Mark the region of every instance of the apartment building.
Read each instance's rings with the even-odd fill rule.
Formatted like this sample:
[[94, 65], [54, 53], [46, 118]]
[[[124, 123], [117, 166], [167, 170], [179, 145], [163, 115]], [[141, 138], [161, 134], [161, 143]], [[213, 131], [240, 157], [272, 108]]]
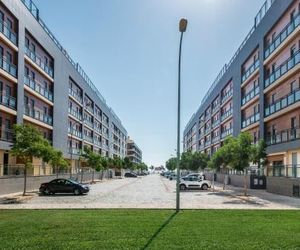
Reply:
[[[14, 124], [30, 124], [36, 127], [55, 147], [63, 152], [65, 157], [71, 161], [73, 170], [79, 166], [79, 152], [84, 146], [88, 146], [94, 151], [104, 156], [111, 157], [118, 156], [122, 158], [126, 156], [126, 144], [127, 132], [120, 120], [106, 102], [100, 93], [78, 63], [74, 62], [43, 21], [38, 8], [31, 0], [1, 0], [0, 5], [0, 137], [0, 175], [11, 175], [19, 165], [18, 160], [9, 153], [13, 140], [12, 128]], [[44, 174], [51, 173], [51, 168], [38, 159], [33, 159], [33, 165], [38, 167], [32, 169], [32, 174]]]
[[300, 177], [300, 0], [268, 0], [264, 4], [255, 18], [254, 25], [250, 32], [230, 61], [224, 67], [202, 101], [201, 105], [191, 118], [184, 130], [184, 151], [188, 150], [205, 152], [210, 155], [217, 151], [223, 145], [224, 139], [230, 135], [236, 136], [242, 131], [248, 131], [253, 137], [254, 144], [262, 137], [267, 143], [269, 165], [266, 171], [267, 176]]
[[127, 143], [127, 156], [130, 160], [131, 162], [136, 163], [142, 163], [142, 152], [141, 150], [134, 141], [129, 137], [128, 136]]

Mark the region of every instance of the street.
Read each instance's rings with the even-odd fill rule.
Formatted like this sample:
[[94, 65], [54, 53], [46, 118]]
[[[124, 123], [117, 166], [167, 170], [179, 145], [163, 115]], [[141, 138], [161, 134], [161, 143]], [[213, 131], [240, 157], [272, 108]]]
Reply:
[[[115, 179], [91, 185], [91, 189], [89, 194], [79, 196], [59, 194], [50, 196], [41, 196], [37, 194], [33, 194], [32, 198], [27, 199], [18, 204], [0, 204], [0, 209], [24, 209], [71, 208], [175, 208], [175, 181], [171, 181], [157, 174], [153, 174], [148, 176], [136, 178]], [[242, 196], [242, 189], [228, 186], [228, 190], [223, 191], [220, 184], [216, 184], [215, 192], [199, 190], [185, 191], [181, 192], [181, 208], [190, 209], [300, 209], [300, 199], [288, 197], [269, 193], [263, 190], [249, 190], [250, 195], [246, 197]]]

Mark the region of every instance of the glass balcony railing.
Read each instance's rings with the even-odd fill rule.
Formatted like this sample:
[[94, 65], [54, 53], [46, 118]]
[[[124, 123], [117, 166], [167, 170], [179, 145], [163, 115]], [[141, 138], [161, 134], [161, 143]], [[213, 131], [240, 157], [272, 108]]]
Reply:
[[74, 91], [74, 90], [69, 88], [69, 94], [73, 97], [80, 103], [82, 104], [83, 100], [82, 96], [81, 96]]
[[16, 102], [16, 98], [12, 97], [13, 96], [8, 96], [5, 94], [1, 92], [0, 93], [0, 104], [1, 104], [9, 108], [16, 110], [17, 107]]
[[211, 142], [210, 141], [206, 141], [204, 144], [206, 148], [207, 147], [211, 145]]
[[216, 142], [220, 141], [220, 136], [217, 136], [212, 138], [212, 143], [216, 143]]
[[260, 115], [261, 114], [257, 113], [255, 114], [254, 114], [251, 116], [247, 118], [242, 121], [242, 128], [245, 128], [259, 121], [260, 119]]
[[208, 128], [204, 130], [204, 134], [208, 134], [211, 130], [212, 129]]
[[68, 127], [68, 133], [77, 137], [81, 139], [82, 139], [82, 132], [75, 129], [71, 129], [73, 128]]
[[221, 104], [224, 104], [228, 99], [232, 97], [233, 93], [233, 89], [230, 89], [228, 92], [223, 95], [221, 102]]
[[246, 81], [252, 74], [255, 70], [259, 68], [259, 64], [260, 66], [259, 60], [256, 60], [245, 72], [242, 76], [242, 83]]
[[299, 12], [290, 23], [287, 24], [283, 29], [274, 39], [271, 43], [265, 50], [264, 56], [266, 60], [278, 47], [279, 47], [294, 30], [299, 26], [300, 22], [300, 12]]
[[300, 50], [297, 51], [297, 52], [278, 67], [276, 69], [272, 74], [265, 79], [265, 88], [266, 88], [272, 84], [281, 77], [294, 67], [299, 64], [300, 60]]
[[25, 54], [46, 73], [52, 78], [54, 77], [53, 69], [44, 63], [40, 57], [33, 51], [32, 51], [27, 47], [25, 45]]
[[232, 135], [233, 131], [233, 129], [231, 128], [229, 129], [228, 129], [222, 132], [221, 134], [221, 138], [223, 139], [231, 135]]
[[24, 79], [24, 83], [33, 90], [41, 95], [50, 101], [53, 102], [53, 93], [50, 91], [49, 91], [40, 85], [34, 80], [31, 79], [27, 76], [25, 76]]
[[267, 145], [273, 145], [283, 143], [300, 139], [300, 128], [289, 128], [291, 129], [286, 129], [272, 134], [268, 134], [267, 132], [266, 141]]
[[249, 102], [251, 100], [258, 95], [259, 95], [259, 86], [257, 86], [255, 87], [245, 95], [242, 99], [242, 106]]
[[102, 129], [95, 126], [94, 129], [98, 134], [102, 134]]
[[53, 120], [52, 116], [49, 115], [44, 113], [43, 111], [36, 108], [29, 107], [25, 107], [25, 115], [26, 115], [35, 119], [42, 122], [52, 126], [53, 124]]
[[8, 73], [14, 77], [17, 78], [17, 66], [16, 66], [9, 62], [3, 57], [1, 57], [0, 60], [0, 68], [1, 68]]
[[212, 128], [213, 128], [217, 127], [220, 123], [220, 121], [218, 120], [212, 123]]
[[233, 111], [232, 107], [231, 109], [227, 110], [226, 112], [222, 114], [221, 119], [221, 121], [223, 121], [232, 115]]
[[300, 176], [300, 164], [292, 164], [288, 165], [273, 165], [272, 168], [272, 173], [273, 177], [280, 177], [295, 178], [299, 178]]
[[70, 148], [69, 146], [69, 153], [73, 155], [80, 155], [81, 154], [81, 150], [77, 148]]
[[101, 147], [102, 145], [103, 144], [99, 141], [95, 139], [94, 142], [94, 144]]
[[85, 104], [85, 109], [86, 109], [91, 113], [93, 114], [94, 112], [93, 107], [90, 105]]
[[85, 141], [87, 141], [91, 143], [94, 143], [94, 141], [93, 137], [87, 135], [83, 135], [85, 136], [83, 137]]
[[79, 120], [82, 120], [82, 114], [76, 110], [72, 108], [69, 107], [68, 111], [69, 113], [70, 114]]
[[7, 23], [1, 20], [0, 21], [0, 32], [4, 34], [4, 36], [8, 38], [13, 44], [17, 45], [17, 35], [13, 30], [8, 27]]
[[93, 122], [85, 118], [84, 120], [84, 124], [85, 124], [90, 127], [93, 128], [94, 128], [94, 126]]
[[5, 128], [7, 127], [0, 126], [0, 140], [2, 141], [13, 142], [14, 138], [14, 131], [11, 129]]
[[294, 104], [295, 103], [300, 101], [300, 89], [296, 89], [298, 90], [295, 90], [288, 95], [285, 96], [276, 101], [272, 104], [265, 107], [265, 117], [269, 116], [285, 108]]
[[212, 114], [219, 110], [220, 106], [218, 103], [217, 105], [213, 106], [212, 109]]

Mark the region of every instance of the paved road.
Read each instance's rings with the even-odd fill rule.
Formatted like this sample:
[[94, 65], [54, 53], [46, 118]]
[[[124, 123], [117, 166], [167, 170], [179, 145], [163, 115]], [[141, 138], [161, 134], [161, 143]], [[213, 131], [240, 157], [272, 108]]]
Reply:
[[[95, 184], [91, 186], [91, 190], [89, 194], [80, 196], [66, 195], [42, 196], [34, 195], [33, 198], [25, 200], [20, 204], [0, 205], [0, 208], [15, 208], [19, 209], [26, 208], [87, 208], [174, 208], [175, 204], [175, 181], [170, 181], [158, 175], [149, 175], [149, 176], [133, 179], [118, 179]], [[209, 191], [189, 191], [181, 192], [181, 207], [189, 209], [191, 208], [198, 209], [293, 209], [300, 209], [300, 199], [270, 194], [264, 191], [250, 191], [250, 197], [241, 197], [242, 189], [230, 187], [230, 189], [225, 191], [221, 190], [221, 186], [217, 185], [215, 192]]]

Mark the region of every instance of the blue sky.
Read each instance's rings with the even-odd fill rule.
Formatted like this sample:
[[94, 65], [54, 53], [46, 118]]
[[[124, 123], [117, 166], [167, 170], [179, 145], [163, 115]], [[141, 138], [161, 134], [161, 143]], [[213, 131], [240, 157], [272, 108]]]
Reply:
[[229, 61], [254, 23], [254, 17], [263, 4], [264, 0], [113, 0], [34, 0], [40, 10], [40, 15], [75, 61], [78, 61], [88, 74], [112, 108], [121, 119], [129, 134], [143, 150], [143, 158], [146, 163], [156, 165], [163, 164], [170, 156], [175, 154], [176, 143], [177, 81], [177, 64], [179, 35], [178, 28], [178, 20], [182, 17], [187, 18], [189, 22], [187, 31], [184, 38], [182, 65], [182, 131], [192, 115], [200, 105], [201, 100], [224, 64]]

